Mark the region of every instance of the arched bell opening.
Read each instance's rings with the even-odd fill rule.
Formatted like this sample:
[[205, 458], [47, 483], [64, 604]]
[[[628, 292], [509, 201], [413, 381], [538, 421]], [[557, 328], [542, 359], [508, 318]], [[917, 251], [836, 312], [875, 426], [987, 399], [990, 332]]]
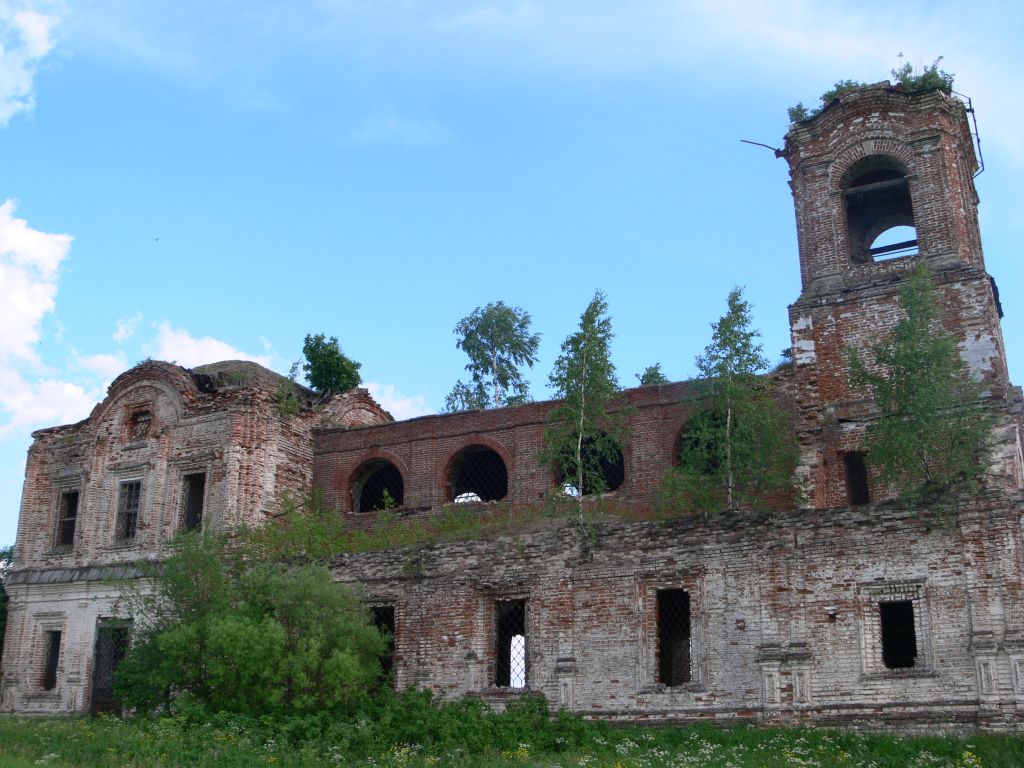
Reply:
[[904, 170], [894, 159], [883, 156], [871, 156], [859, 161], [845, 174], [842, 187], [846, 218], [849, 258], [852, 263], [861, 264], [918, 254], [918, 241], [909, 186]]

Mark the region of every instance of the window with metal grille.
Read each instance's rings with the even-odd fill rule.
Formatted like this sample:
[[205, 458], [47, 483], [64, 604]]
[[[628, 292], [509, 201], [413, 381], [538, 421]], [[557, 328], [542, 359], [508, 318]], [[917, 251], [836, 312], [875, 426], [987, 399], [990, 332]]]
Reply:
[[908, 600], [902, 601], [884, 602], [878, 603], [881, 626], [882, 659], [884, 666], [890, 669], [914, 668], [918, 656], [913, 601]]
[[131, 441], [142, 440], [148, 436], [152, 423], [152, 415], [150, 411], [146, 410], [141, 410], [132, 413], [129, 419], [128, 432], [128, 439]]
[[689, 595], [684, 589], [669, 589], [657, 591], [658, 659], [658, 682], [667, 686], [677, 686], [692, 681], [691, 648], [690, 603]]
[[115, 533], [115, 541], [125, 543], [135, 541], [141, 492], [141, 480], [121, 482], [119, 493]]
[[508, 477], [506, 465], [500, 455], [492, 449], [482, 445], [475, 445], [463, 449], [451, 462], [447, 483], [449, 496], [449, 500], [457, 503], [494, 501], [504, 498], [508, 491]]
[[848, 503], [852, 505], [861, 505], [869, 503], [870, 497], [867, 469], [864, 452], [848, 452], [843, 455]]
[[495, 677], [495, 686], [521, 689], [526, 687], [527, 678], [526, 657], [526, 600], [510, 600], [495, 602], [496, 636]]
[[115, 695], [113, 684], [114, 673], [128, 651], [131, 632], [131, 621], [119, 619], [100, 619], [97, 626], [93, 666], [90, 712], [94, 715], [104, 712], [120, 713], [122, 709], [120, 699]]
[[371, 607], [373, 625], [388, 637], [387, 651], [378, 659], [385, 675], [390, 674], [394, 666], [395, 638], [395, 606], [383, 605]]
[[374, 459], [363, 465], [358, 472], [352, 490], [354, 512], [363, 513], [401, 507], [404, 503], [404, 483], [401, 473], [395, 465], [383, 459]]
[[185, 531], [196, 531], [201, 528], [204, 503], [206, 477], [205, 473], [197, 473], [184, 476], [183, 527]]
[[55, 540], [55, 547], [59, 549], [70, 549], [74, 543], [79, 501], [79, 491], [68, 491], [61, 493], [59, 502]]
[[61, 631], [50, 630], [45, 633], [45, 641], [43, 674], [41, 680], [41, 687], [47, 691], [55, 689], [57, 684], [57, 672], [60, 655], [61, 639]]

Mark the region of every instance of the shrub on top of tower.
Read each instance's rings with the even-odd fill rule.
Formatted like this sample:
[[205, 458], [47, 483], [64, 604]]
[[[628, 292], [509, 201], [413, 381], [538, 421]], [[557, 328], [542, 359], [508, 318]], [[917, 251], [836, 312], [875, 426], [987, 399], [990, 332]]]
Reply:
[[[912, 64], [908, 62], [890, 72], [893, 86], [907, 92], [920, 92], [934, 90], [940, 90], [948, 94], [952, 91], [954, 75], [938, 68], [943, 57], [939, 56], [931, 65], [924, 66], [917, 74]], [[791, 124], [801, 122], [817, 116], [832, 102], [850, 92], [870, 86], [870, 84], [848, 79], [838, 81], [833, 87], [821, 95], [819, 106], [810, 109], [801, 102], [787, 110]]]

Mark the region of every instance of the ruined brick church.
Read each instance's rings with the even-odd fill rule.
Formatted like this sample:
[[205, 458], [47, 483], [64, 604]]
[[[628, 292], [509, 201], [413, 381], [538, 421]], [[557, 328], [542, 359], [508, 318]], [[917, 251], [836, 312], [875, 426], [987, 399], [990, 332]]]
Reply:
[[[979, 167], [964, 104], [940, 91], [908, 93], [884, 83], [847, 93], [788, 131], [784, 150], [796, 212], [802, 292], [789, 309], [793, 361], [776, 376], [796, 412], [805, 508], [686, 516], [667, 521], [600, 521], [587, 536], [575, 526], [531, 525], [494, 536], [387, 551], [338, 555], [329, 564], [338, 581], [357, 585], [377, 620], [394, 633], [390, 663], [396, 686], [429, 688], [444, 697], [474, 696], [499, 705], [527, 692], [542, 692], [555, 707], [613, 720], [803, 722], [882, 728], [1024, 730], [1024, 559], [1020, 389], [1008, 380], [997, 291], [984, 265], [973, 178]], [[225, 362], [189, 370], [153, 360], [120, 375], [86, 421], [37, 431], [27, 461], [0, 689], [0, 711], [85, 713], [119, 708], [110, 678], [132, 635], [118, 598], [142, 562], [159, 561], [180, 529], [274, 523], [283, 494], [320, 487], [328, 506], [356, 527], [370, 524], [392, 502], [406, 518], [427, 517], [458, 501], [486, 516], [490, 504], [525, 509], [559, 492], [559, 483], [538, 455], [551, 402], [395, 421], [361, 389], [318, 403], [303, 389], [297, 413], [277, 407], [283, 378], [252, 363]], [[999, 420], [985, 492], [965, 501], [951, 524], [902, 508], [879, 482], [864, 452], [866, 427], [877, 413], [848, 382], [847, 348], [865, 351], [899, 319], [898, 292], [919, 262], [929, 266], [950, 329]], [[608, 500], [639, 511], [649, 507], [666, 469], [672, 466], [692, 403], [687, 382], [625, 391], [620, 398], [630, 428], [620, 461], [608, 465]], [[912, 238], [894, 246], [877, 246], [876, 236], [895, 227], [912, 228]]]

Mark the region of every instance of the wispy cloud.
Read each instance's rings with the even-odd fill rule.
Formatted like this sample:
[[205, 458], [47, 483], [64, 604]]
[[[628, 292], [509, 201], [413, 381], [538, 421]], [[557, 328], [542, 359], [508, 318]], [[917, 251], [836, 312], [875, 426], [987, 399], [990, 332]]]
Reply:
[[112, 335], [112, 339], [119, 344], [123, 343], [133, 336], [137, 328], [143, 317], [139, 312], [128, 318], [119, 318], [116, 323], [116, 328]]
[[405, 396], [396, 390], [395, 386], [390, 384], [382, 384], [375, 382], [366, 382], [364, 386], [368, 389], [371, 395], [384, 409], [388, 411], [398, 420], [408, 419], [433, 413], [426, 405], [426, 398], [422, 395]]
[[31, 111], [35, 105], [34, 78], [41, 61], [53, 50], [54, 44], [51, 34], [53, 29], [61, 19], [53, 3], [45, 4], [46, 10], [39, 10], [41, 4], [26, 2], [2, 2], [0, 6], [0, 127], [5, 126], [12, 117], [20, 112]]
[[366, 121], [352, 133], [356, 143], [371, 144], [396, 144], [410, 148], [422, 147], [436, 144], [444, 140], [445, 132], [438, 122], [427, 119], [413, 119], [393, 116]]
[[111, 354], [75, 355], [75, 366], [99, 376], [109, 383], [128, 367], [127, 358], [121, 350], [116, 353]]
[[[942, 53], [964, 86], [990, 111], [988, 137], [1015, 152], [1016, 101], [1002, 95], [1015, 92], [1021, 12], [1008, 12], [1006, 1], [978, 0], [965, 18], [962, 4], [938, 0], [924, 13], [916, 6], [862, 0], [824, 4], [813, 0], [650, 0], [626, 5], [615, 0], [567, 0], [557, 3], [522, 0], [351, 3], [302, 0], [287, 4], [264, 4], [244, 8], [232, 3], [211, 6], [194, 0], [154, 0], [143, 5], [96, 0], [75, 10], [76, 42], [94, 53], [130, 61], [170, 78], [224, 89], [247, 102], [257, 93], [278, 104], [284, 68], [315, 67], [317, 78], [348, 80], [358, 71], [418, 78], [433, 73], [447, 83], [488, 79], [498, 72], [523, 79], [649, 77], [652, 71], [681, 89], [708, 90], [719, 86], [735, 98], [762, 85], [792, 87], [796, 100], [810, 101], [837, 79], [883, 80], [902, 50], [913, 64], [927, 64]], [[387, 141], [422, 147], [445, 137], [438, 124], [400, 112], [396, 115], [373, 115], [380, 103], [369, 97], [367, 121], [349, 134], [362, 141]], [[51, 46], [45, 21], [33, 18], [16, 27], [26, 56], [40, 55]]]
[[153, 358], [174, 362], [185, 367], [191, 367], [226, 360], [246, 360], [256, 362], [268, 367], [272, 364], [272, 357], [268, 355], [255, 355], [242, 351], [223, 341], [210, 337], [195, 338], [186, 329], [176, 329], [165, 321], [158, 325], [156, 338], [143, 347]]

